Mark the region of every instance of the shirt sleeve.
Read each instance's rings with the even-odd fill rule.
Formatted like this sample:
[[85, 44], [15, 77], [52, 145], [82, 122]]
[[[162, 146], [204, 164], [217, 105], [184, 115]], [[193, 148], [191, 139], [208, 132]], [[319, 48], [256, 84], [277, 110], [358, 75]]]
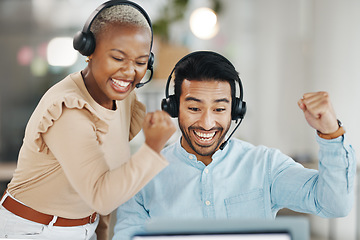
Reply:
[[145, 232], [145, 224], [150, 218], [150, 217], [146, 209], [145, 209], [141, 192], [135, 195], [135, 196], [125, 203], [120, 206], [117, 210], [117, 218], [116, 223], [114, 229], [114, 233], [113, 240], [119, 240], [117, 239], [127, 240], [131, 240], [131, 237], [136, 234], [140, 234]]
[[64, 108], [61, 116], [42, 136], [48, 148], [54, 156], [59, 162], [68, 180], [74, 189], [89, 206], [100, 214], [106, 215], [133, 196], [153, 178], [158, 173], [168, 164], [164, 157], [158, 154], [145, 144], [136, 153], [132, 155], [129, 161], [117, 168], [110, 171], [105, 159], [104, 154], [99, 145], [95, 129], [96, 127], [91, 120], [92, 116], [90, 112], [85, 109], [72, 109]]
[[273, 207], [279, 209], [284, 207], [296, 211], [314, 214], [323, 217], [333, 218], [346, 216], [350, 211], [352, 207], [354, 199], [354, 181], [356, 173], [356, 160], [354, 151], [351, 145], [347, 144], [345, 135], [335, 139], [327, 140], [316, 137], [320, 147], [319, 154], [319, 169], [317, 170], [303, 168], [300, 164], [294, 162], [291, 158], [287, 157], [279, 152], [274, 152], [273, 159], [278, 159], [270, 162], [274, 165], [268, 167], [275, 170], [271, 171], [271, 195]]

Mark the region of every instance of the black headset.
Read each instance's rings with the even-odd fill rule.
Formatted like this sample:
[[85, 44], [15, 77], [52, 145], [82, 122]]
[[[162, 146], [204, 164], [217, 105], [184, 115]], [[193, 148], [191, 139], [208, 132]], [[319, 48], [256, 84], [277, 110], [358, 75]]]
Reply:
[[143, 83], [139, 83], [135, 86], [138, 88], [144, 85], [149, 82], [152, 78], [153, 73], [154, 55], [151, 51], [153, 43], [153, 33], [152, 26], [150, 18], [146, 12], [142, 7], [135, 3], [130, 1], [122, 0], [111, 0], [104, 3], [97, 8], [92, 13], [86, 22], [82, 30], [76, 33], [73, 40], [73, 46], [75, 50], [79, 51], [82, 55], [86, 56], [90, 56], [94, 52], [96, 44], [95, 38], [93, 34], [90, 30], [91, 25], [99, 13], [103, 10], [112, 6], [117, 5], [128, 5], [133, 7], [139, 11], [146, 19], [150, 27], [151, 31], [151, 41], [150, 52], [147, 67], [147, 69], [151, 71], [151, 75], [147, 81]]
[[[166, 98], [162, 99], [161, 105], [161, 109], [165, 111], [170, 114], [172, 118], [178, 117], [179, 112], [179, 108], [177, 100], [175, 94], [169, 96], [169, 87], [172, 75], [176, 69], [178, 65], [188, 58], [195, 55], [200, 54], [209, 54], [217, 56], [221, 58], [226, 62], [236, 71], [235, 68], [231, 62], [223, 56], [217, 53], [210, 51], [197, 51], [189, 54], [180, 59], [175, 65], [168, 78], [166, 85], [165, 94]], [[239, 123], [237, 125], [226, 140], [219, 147], [222, 151], [226, 145], [233, 134], [237, 129], [240, 125], [245, 115], [246, 111], [246, 102], [243, 101], [243, 88], [242, 83], [240, 78], [237, 73], [237, 78], [233, 80], [238, 82], [240, 91], [240, 96], [235, 98], [232, 102], [232, 107], [231, 114], [232, 120], [238, 121], [240, 119]]]
[[[180, 59], [175, 65], [169, 76], [167, 80], [166, 86], [165, 93], [166, 98], [163, 99], [161, 103], [161, 108], [165, 111], [170, 114], [171, 117], [178, 117], [179, 106], [175, 95], [169, 95], [169, 87], [172, 76], [178, 65], [190, 57], [195, 55], [202, 54], [208, 54], [215, 55], [221, 58], [226, 62], [233, 68], [235, 68], [230, 61], [223, 56], [217, 53], [209, 51], [197, 51], [189, 54]], [[234, 81], [238, 82], [240, 91], [240, 97], [235, 97], [232, 104], [232, 109], [231, 114], [232, 120], [236, 120], [243, 119], [245, 115], [246, 111], [246, 102], [243, 101], [243, 89], [241, 81], [239, 75]]]

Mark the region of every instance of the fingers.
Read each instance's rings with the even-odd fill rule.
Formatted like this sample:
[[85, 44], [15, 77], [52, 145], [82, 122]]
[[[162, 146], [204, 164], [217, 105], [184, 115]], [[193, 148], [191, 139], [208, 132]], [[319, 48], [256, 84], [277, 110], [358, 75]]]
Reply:
[[304, 111], [308, 111], [312, 116], [316, 118], [320, 118], [323, 114], [332, 109], [332, 108], [329, 95], [327, 92], [313, 92], [311, 93], [306, 93], [304, 94], [302, 99], [299, 100], [298, 104], [300, 108]]
[[151, 112], [152, 113], [147, 113], [144, 119], [144, 127], [149, 127], [152, 123], [151, 124], [152, 120], [153, 113]]
[[158, 110], [157, 111], [148, 113], [146, 115], [145, 120], [144, 120], [147, 125], [147, 127], [151, 127], [155, 125], [156, 124], [172, 124], [171, 120], [169, 116], [166, 112]]
[[157, 152], [160, 152], [168, 140], [176, 130], [175, 124], [171, 121], [169, 114], [163, 111], [155, 111], [157, 112], [148, 113], [145, 118], [143, 128], [145, 137], [145, 141], [148, 146]]
[[304, 111], [306, 111], [306, 107], [304, 103], [303, 104], [303, 99], [300, 99], [298, 102], [298, 106]]
[[330, 98], [328, 92], [320, 92], [304, 93], [303, 98], [298, 101], [299, 107], [303, 110], [305, 117], [310, 126], [323, 133], [330, 133], [336, 131], [338, 127], [337, 122], [336, 115], [331, 103]]

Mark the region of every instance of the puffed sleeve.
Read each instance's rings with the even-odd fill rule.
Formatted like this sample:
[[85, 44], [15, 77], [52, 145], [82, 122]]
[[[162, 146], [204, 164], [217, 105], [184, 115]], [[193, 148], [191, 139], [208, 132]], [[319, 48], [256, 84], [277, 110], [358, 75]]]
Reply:
[[102, 141], [102, 136], [108, 132], [108, 126], [105, 121], [101, 120], [97, 115], [95, 110], [86, 102], [82, 99], [80, 99], [71, 95], [66, 95], [62, 98], [57, 99], [59, 100], [53, 102], [51, 105], [44, 110], [43, 114], [41, 114], [39, 119], [37, 128], [35, 128], [35, 139], [34, 141], [38, 148], [38, 151], [48, 153], [49, 149], [43, 139], [43, 134], [47, 132], [50, 127], [59, 119], [63, 112], [63, 108], [72, 109], [85, 109], [91, 113], [93, 121], [95, 125], [95, 128], [97, 140], [100, 144]]
[[133, 97], [131, 109], [131, 120], [129, 136], [129, 140], [130, 140], [136, 136], [140, 131], [142, 128], [143, 121], [145, 117], [146, 109], [145, 105], [143, 104], [139, 101], [138, 100], [135, 94], [134, 93]]
[[138, 151], [133, 154], [127, 162], [117, 168], [110, 170], [105, 159], [105, 154], [99, 146], [98, 134], [94, 131], [96, 123], [93, 122], [93, 117], [90, 112], [85, 109], [74, 109], [64, 108], [61, 117], [56, 122], [43, 136], [44, 140], [54, 156], [60, 164], [70, 184], [79, 195], [90, 208], [102, 215], [107, 215], [138, 192], [143, 187], [168, 164], [165, 158], [158, 154], [145, 144], [142, 145]]

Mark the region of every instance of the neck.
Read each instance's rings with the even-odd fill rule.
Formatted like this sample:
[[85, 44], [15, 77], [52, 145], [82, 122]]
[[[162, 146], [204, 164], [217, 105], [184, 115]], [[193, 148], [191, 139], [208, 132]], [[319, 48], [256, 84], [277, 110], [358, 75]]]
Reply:
[[209, 165], [212, 161], [212, 156], [203, 156], [197, 155], [197, 160], [203, 162], [205, 166]]
[[105, 99], [99, 95], [99, 91], [96, 89], [99, 89], [98, 85], [97, 85], [93, 75], [92, 74], [92, 73], [87, 66], [85, 69], [81, 71], [81, 73], [85, 86], [87, 90], [91, 96], [97, 103], [106, 108], [112, 110], [116, 110], [116, 105], [115, 101], [107, 98], [108, 99]]
[[184, 138], [185, 137], [181, 137], [181, 142], [180, 140], [181, 145], [188, 153], [193, 154], [196, 156], [197, 160], [203, 162], [206, 166], [210, 164], [212, 161], [212, 157], [213, 153], [210, 155], [204, 156], [199, 154], [191, 148]]

